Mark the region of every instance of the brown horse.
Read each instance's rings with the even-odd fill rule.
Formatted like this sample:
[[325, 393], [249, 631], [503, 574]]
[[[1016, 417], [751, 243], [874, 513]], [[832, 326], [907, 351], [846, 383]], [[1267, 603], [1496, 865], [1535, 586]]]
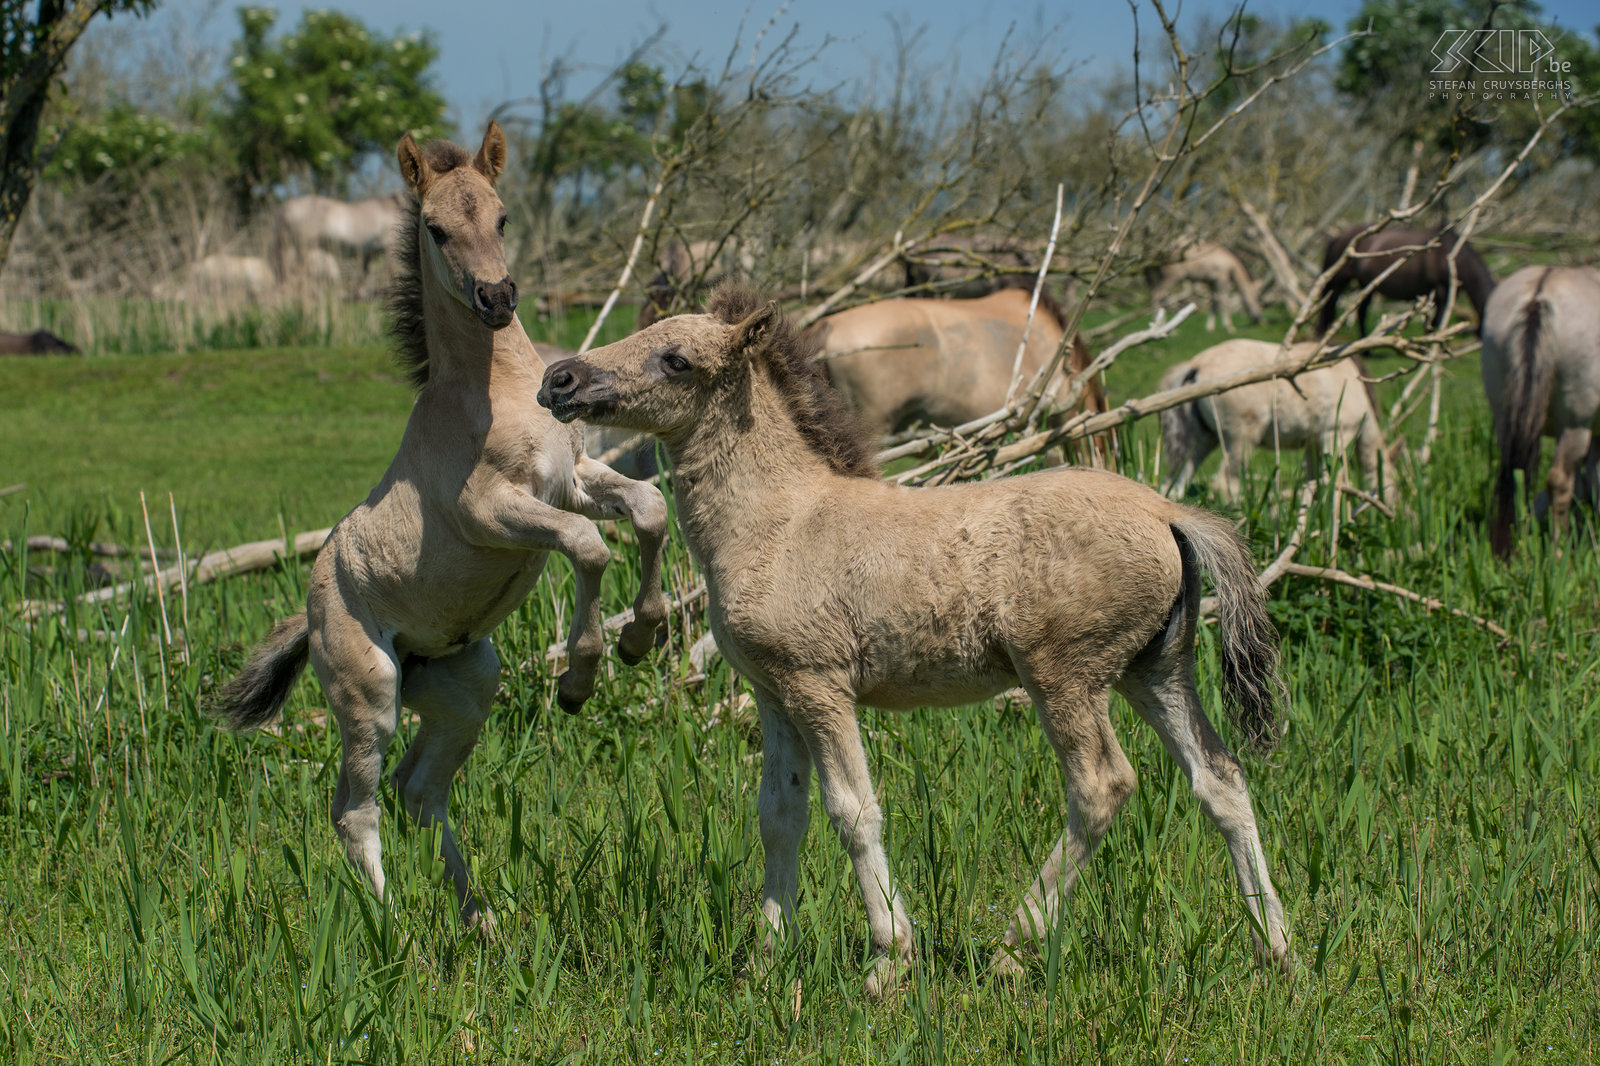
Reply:
[[1483, 324], [1482, 375], [1500, 450], [1491, 541], [1497, 556], [1508, 557], [1512, 547], [1516, 469], [1524, 471], [1525, 486], [1531, 491], [1540, 456], [1541, 435], [1556, 438], [1555, 455], [1547, 477], [1547, 492], [1536, 501], [1536, 513], [1547, 507], [1557, 536], [1565, 530], [1575, 489], [1592, 501], [1600, 484], [1600, 450], [1593, 433], [1600, 416], [1600, 271], [1590, 267], [1530, 267], [1517, 271], [1497, 287], [1489, 300]]
[[592, 518], [631, 518], [640, 545], [641, 579], [632, 621], [620, 632], [619, 655], [630, 664], [644, 657], [667, 613], [659, 569], [668, 514], [659, 490], [623, 477], [584, 456], [580, 428], [560, 425], [535, 403], [544, 365], [516, 317], [517, 289], [506, 268], [503, 235], [505, 210], [494, 188], [507, 157], [503, 131], [492, 121], [476, 155], [446, 141], [419, 147], [408, 133], [397, 149], [400, 170], [414, 198], [399, 232], [399, 275], [391, 298], [392, 330], [418, 394], [397, 453], [377, 487], [332, 530], [312, 569], [306, 611], [280, 623], [208, 709], [234, 729], [257, 727], [274, 718], [308, 660], [320, 679], [341, 735], [342, 761], [330, 815], [348, 856], [381, 899], [384, 892], [378, 793], [386, 751], [398, 727], [401, 705], [416, 712], [422, 723], [392, 778], [403, 807], [422, 825], [440, 827], [442, 858], [454, 882], [463, 921], [492, 929], [492, 915], [477, 897], [448, 821], [448, 795], [454, 777], [474, 748], [498, 686], [499, 662], [489, 636], [531, 593], [552, 550], [571, 560], [578, 583], [566, 669], [557, 682], [557, 701], [573, 712], [593, 693], [604, 640], [598, 595], [610, 551]]
[[[1355, 252], [1329, 281], [1319, 320], [1319, 334], [1325, 335], [1335, 321], [1338, 298], [1351, 284], [1363, 289], [1398, 260], [1401, 264], [1378, 285], [1375, 293], [1395, 299], [1410, 300], [1430, 294], [1435, 305], [1430, 328], [1437, 328], [1444, 318], [1450, 283], [1450, 258], [1455, 256], [1457, 288], [1466, 294], [1480, 320], [1481, 333], [1484, 310], [1495, 282], [1485, 262], [1473, 247], [1450, 231], [1401, 229], [1388, 229], [1369, 235], [1358, 243]], [[1327, 241], [1322, 270], [1332, 268], [1359, 233], [1370, 227], [1363, 225], [1345, 231]], [[1371, 294], [1357, 306], [1358, 332], [1365, 337]], [[1433, 241], [1438, 243], [1421, 251], [1415, 250]]]
[[77, 347], [48, 331], [41, 329], [28, 334], [12, 333], [0, 333], [0, 355], [26, 355], [81, 354]]
[[[821, 364], [829, 381], [860, 414], [868, 430], [883, 437], [920, 422], [947, 427], [961, 425], [1000, 409], [1010, 390], [1017, 350], [1027, 321], [1031, 292], [1011, 287], [978, 299], [898, 298], [857, 306], [823, 319], [816, 328]], [[1028, 332], [1021, 368], [1024, 386], [1053, 357], [1063, 336], [1064, 318], [1059, 308], [1043, 295]], [[1090, 354], [1080, 335], [1074, 337], [1065, 367], [1050, 395], [1064, 399], [1071, 377], [1090, 365]], [[1106, 411], [1106, 396], [1098, 381], [1091, 380], [1079, 401], [1083, 410]]]
[[891, 877], [881, 836], [883, 823], [857, 721], [857, 704], [893, 709], [971, 704], [1019, 684], [1027, 688], [1066, 779], [1066, 828], [1018, 909], [993, 962], [998, 973], [1018, 973], [1018, 948], [1051, 932], [1074, 885], [1137, 781], [1108, 718], [1110, 690], [1122, 692], [1188, 774], [1197, 800], [1225, 837], [1261, 961], [1286, 966], [1288, 940], [1240, 763], [1214, 732], [1193, 680], [1202, 570], [1209, 570], [1218, 589], [1223, 685], [1246, 737], [1270, 746], [1279, 689], [1276, 640], [1248, 548], [1226, 518], [1173, 503], [1147, 487], [1105, 471], [1071, 468], [981, 482], [909, 489], [879, 481], [868, 439], [815, 369], [808, 344], [776, 308], [747, 288], [722, 288], [704, 313], [672, 317], [624, 340], [547, 368], [539, 398], [554, 414], [653, 433], [672, 459], [678, 520], [709, 591], [708, 619], [721, 651], [755, 689], [764, 751], [758, 810], [765, 852], [764, 945], [768, 954], [793, 920], [812, 769], [820, 778], [824, 809], [853, 862], [877, 957], [866, 990], [879, 994], [894, 986], [915, 952], [911, 923]]

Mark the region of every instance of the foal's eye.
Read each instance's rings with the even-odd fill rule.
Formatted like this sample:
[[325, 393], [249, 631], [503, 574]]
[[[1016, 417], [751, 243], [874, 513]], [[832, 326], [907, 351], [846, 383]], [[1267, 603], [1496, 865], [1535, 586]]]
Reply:
[[429, 222], [426, 226], [428, 232], [437, 245], [443, 246], [449, 237], [444, 230], [439, 226]]
[[669, 349], [661, 354], [662, 363], [670, 372], [680, 373], [690, 369], [690, 362], [676, 349]]
[[507, 220], [506, 216], [501, 216], [498, 221], [497, 226], [498, 233], [503, 237]]

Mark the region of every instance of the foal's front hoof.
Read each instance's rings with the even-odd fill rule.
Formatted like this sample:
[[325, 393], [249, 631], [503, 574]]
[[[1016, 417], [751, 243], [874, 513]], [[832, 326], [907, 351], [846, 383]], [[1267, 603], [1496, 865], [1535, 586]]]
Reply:
[[903, 957], [892, 955], [878, 957], [865, 983], [865, 991], [868, 997], [875, 1000], [883, 1000], [901, 990], [904, 976], [909, 971], [909, 961]]
[[618, 656], [624, 664], [631, 667], [639, 664], [649, 653], [655, 645], [652, 633], [643, 631], [637, 623], [630, 621], [623, 626], [618, 640]]
[[1026, 967], [1021, 957], [1021, 949], [1015, 946], [1004, 945], [993, 953], [989, 967], [989, 974], [997, 981], [1013, 984], [1020, 982], [1026, 976]]
[[594, 691], [592, 679], [586, 684], [576, 676], [572, 670], [567, 670], [558, 678], [557, 705], [568, 714], [576, 714], [581, 711], [585, 703]]

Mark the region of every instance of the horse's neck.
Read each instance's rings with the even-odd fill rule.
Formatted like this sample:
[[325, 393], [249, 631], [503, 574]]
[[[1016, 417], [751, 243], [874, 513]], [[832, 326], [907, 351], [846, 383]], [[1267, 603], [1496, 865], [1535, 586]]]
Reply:
[[488, 400], [526, 392], [530, 398], [537, 392], [545, 366], [515, 315], [508, 327], [492, 331], [456, 299], [438, 291], [428, 278], [424, 283], [424, 329], [427, 343], [430, 383], [440, 387], [465, 388], [481, 394]]
[[721, 587], [728, 588], [749, 565], [751, 560], [773, 546], [791, 520], [840, 476], [804, 441], [781, 400], [763, 382], [753, 389], [751, 418], [743, 418], [726, 404], [709, 404], [713, 412], [682, 439], [667, 443], [674, 468], [674, 494], [681, 527], [696, 557]]

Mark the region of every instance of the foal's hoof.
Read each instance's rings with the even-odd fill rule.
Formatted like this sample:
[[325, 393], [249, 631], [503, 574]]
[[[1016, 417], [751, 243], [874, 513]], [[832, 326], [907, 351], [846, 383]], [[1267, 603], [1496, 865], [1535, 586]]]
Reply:
[[[631, 667], [638, 665], [653, 648], [653, 642], [647, 637], [641, 641], [639, 628], [635, 622], [628, 622], [622, 628], [618, 643], [618, 656], [624, 664]], [[639, 648], [636, 652], [630, 648]]]
[[558, 678], [557, 703], [563, 711], [569, 714], [576, 714], [580, 712], [588, 698], [594, 693], [592, 679], [587, 686], [581, 685], [573, 671], [568, 669]]
[[882, 956], [876, 960], [865, 982], [865, 991], [868, 997], [877, 1000], [885, 999], [899, 991], [904, 977], [909, 968], [909, 960], [894, 956]]
[[993, 980], [1011, 985], [1020, 983], [1026, 975], [1026, 967], [1021, 957], [1020, 948], [1014, 946], [1004, 945], [993, 953], [988, 970], [990, 976]]
[[472, 906], [463, 916], [467, 933], [475, 936], [483, 943], [494, 943], [498, 936], [498, 925], [496, 917], [488, 907], [479, 908]]

